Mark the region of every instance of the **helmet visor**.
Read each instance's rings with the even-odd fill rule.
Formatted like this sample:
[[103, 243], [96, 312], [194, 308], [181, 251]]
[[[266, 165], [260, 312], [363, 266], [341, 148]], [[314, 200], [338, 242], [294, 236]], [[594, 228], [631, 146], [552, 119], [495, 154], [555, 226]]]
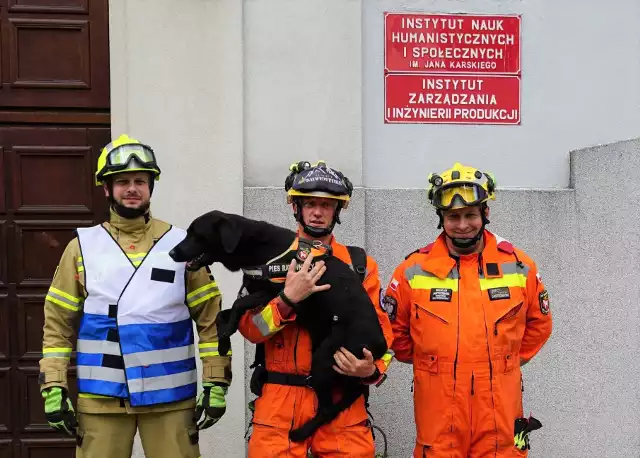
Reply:
[[446, 210], [471, 206], [482, 203], [488, 199], [488, 193], [483, 187], [475, 183], [454, 183], [449, 186], [445, 186], [434, 191], [433, 204], [439, 209]]
[[115, 170], [120, 167], [124, 169], [131, 160], [132, 158], [136, 158], [138, 162], [144, 166], [156, 166], [156, 159], [152, 150], [147, 146], [140, 144], [125, 144], [114, 149], [108, 154], [106, 164], [111, 170]]

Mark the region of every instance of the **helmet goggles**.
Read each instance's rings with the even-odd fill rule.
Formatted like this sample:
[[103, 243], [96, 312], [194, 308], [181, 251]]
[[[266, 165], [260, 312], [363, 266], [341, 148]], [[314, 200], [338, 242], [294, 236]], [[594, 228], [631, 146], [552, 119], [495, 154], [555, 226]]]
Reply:
[[477, 183], [471, 182], [454, 182], [443, 186], [434, 190], [432, 202], [435, 207], [441, 210], [449, 210], [477, 205], [486, 201], [489, 197], [487, 190]]
[[141, 144], [126, 144], [117, 147], [110, 151], [106, 159], [106, 165], [109, 169], [112, 172], [126, 169], [132, 159], [135, 158], [141, 166], [157, 168], [157, 163], [153, 150], [145, 145]]

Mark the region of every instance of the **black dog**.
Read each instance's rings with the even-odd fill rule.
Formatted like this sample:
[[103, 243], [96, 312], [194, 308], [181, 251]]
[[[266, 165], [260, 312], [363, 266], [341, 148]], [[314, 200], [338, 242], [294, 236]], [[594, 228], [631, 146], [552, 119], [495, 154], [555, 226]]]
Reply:
[[[333, 370], [333, 355], [342, 346], [361, 359], [365, 346], [377, 360], [387, 351], [387, 345], [373, 305], [358, 276], [349, 266], [328, 252], [313, 259], [324, 259], [327, 270], [317, 285], [330, 284], [331, 289], [313, 294], [296, 306], [296, 322], [310, 333], [312, 344], [312, 366], [308, 386], [314, 389], [318, 398], [318, 411], [315, 417], [305, 424], [289, 433], [290, 439], [298, 443], [310, 436], [321, 426], [329, 422], [367, 391], [367, 387], [358, 379], [341, 375]], [[308, 250], [291, 249], [297, 239], [294, 232], [271, 224], [213, 210], [195, 219], [187, 230], [187, 237], [172, 250], [170, 255], [177, 262], [188, 262], [188, 268], [194, 270], [218, 261], [231, 271], [243, 269], [245, 273], [243, 288], [249, 294], [238, 298], [231, 308], [220, 312], [217, 321], [220, 354], [225, 354], [230, 346], [230, 336], [237, 330], [240, 319], [247, 311], [266, 304], [282, 290], [284, 277], [290, 261], [298, 255], [298, 261]], [[342, 398], [334, 405], [331, 394], [336, 387], [342, 388]], [[299, 248], [305, 248], [305, 241], [299, 240]]]

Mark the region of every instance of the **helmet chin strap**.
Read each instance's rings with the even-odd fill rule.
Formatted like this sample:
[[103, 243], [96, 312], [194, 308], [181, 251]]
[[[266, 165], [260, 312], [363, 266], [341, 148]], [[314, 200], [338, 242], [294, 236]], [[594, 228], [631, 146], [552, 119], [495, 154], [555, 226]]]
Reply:
[[305, 233], [313, 237], [323, 237], [331, 234], [334, 228], [336, 223], [340, 224], [339, 214], [342, 207], [342, 203], [339, 203], [334, 214], [333, 220], [330, 225], [326, 228], [320, 228], [307, 225], [304, 221], [302, 213], [302, 206], [299, 200], [296, 203], [296, 207], [295, 218], [298, 223], [302, 226]]
[[[131, 208], [125, 206], [113, 198], [113, 185], [111, 179], [107, 183], [109, 194], [107, 199], [114, 212], [123, 218], [128, 219], [135, 219], [141, 216], [145, 216], [145, 219], [148, 223], [148, 213], [150, 205], [150, 202], [137, 208]], [[153, 177], [151, 177], [150, 186], [150, 196], [153, 191]]]
[[439, 222], [438, 229], [442, 229], [446, 237], [450, 239], [453, 245], [457, 248], [464, 249], [468, 249], [476, 245], [483, 237], [486, 225], [490, 223], [486, 215], [486, 203], [483, 203], [481, 207], [482, 226], [478, 232], [474, 237], [470, 238], [461, 238], [451, 237], [446, 231], [443, 224], [444, 218], [441, 210], [436, 210], [440, 220]]
[[484, 232], [485, 225], [484, 224], [475, 236], [471, 238], [458, 238], [452, 237], [444, 231], [446, 236], [450, 239], [453, 245], [457, 248], [466, 249], [470, 248], [474, 246], [482, 239]]

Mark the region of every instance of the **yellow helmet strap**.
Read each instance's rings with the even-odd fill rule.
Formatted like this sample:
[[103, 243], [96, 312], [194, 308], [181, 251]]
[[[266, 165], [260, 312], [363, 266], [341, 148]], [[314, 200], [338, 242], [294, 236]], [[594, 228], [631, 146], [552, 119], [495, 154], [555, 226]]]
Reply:
[[336, 224], [340, 224], [339, 214], [344, 205], [344, 201], [339, 201], [334, 213], [333, 219], [330, 225], [326, 228], [320, 228], [309, 226], [305, 223], [302, 210], [303, 197], [293, 197], [293, 203], [295, 206], [295, 211], [294, 216], [297, 222], [302, 226], [305, 233], [313, 237], [323, 237], [331, 234]]

